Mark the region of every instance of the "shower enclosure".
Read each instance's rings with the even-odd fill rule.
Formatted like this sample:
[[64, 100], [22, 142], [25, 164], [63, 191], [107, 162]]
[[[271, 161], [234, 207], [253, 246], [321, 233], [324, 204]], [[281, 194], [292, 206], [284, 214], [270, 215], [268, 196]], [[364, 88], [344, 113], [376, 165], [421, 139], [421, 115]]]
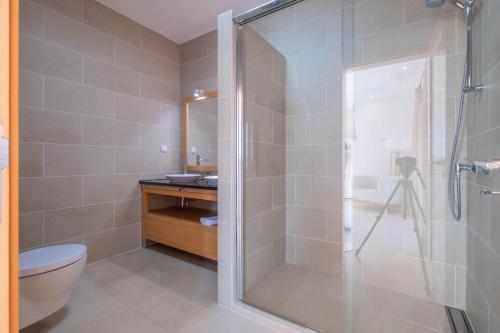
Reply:
[[[466, 220], [454, 221], [447, 207], [447, 169], [459, 101], [466, 40], [464, 16], [451, 4], [429, 9], [424, 0], [318, 0], [286, 1], [274, 2], [234, 18], [238, 31], [237, 49], [238, 93], [238, 299], [243, 302], [302, 326], [321, 332], [448, 332], [449, 326], [444, 305], [463, 309], [465, 305], [466, 254]], [[457, 161], [465, 159], [467, 141], [465, 133], [458, 141]]]

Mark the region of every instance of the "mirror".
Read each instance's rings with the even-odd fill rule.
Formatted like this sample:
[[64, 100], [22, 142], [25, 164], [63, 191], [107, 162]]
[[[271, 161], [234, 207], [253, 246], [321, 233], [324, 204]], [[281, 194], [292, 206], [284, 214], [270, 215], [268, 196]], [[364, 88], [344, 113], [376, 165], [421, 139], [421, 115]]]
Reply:
[[215, 173], [217, 170], [217, 90], [204, 93], [199, 93], [194, 96], [185, 97], [183, 114], [184, 152], [185, 171], [192, 171], [210, 173]]

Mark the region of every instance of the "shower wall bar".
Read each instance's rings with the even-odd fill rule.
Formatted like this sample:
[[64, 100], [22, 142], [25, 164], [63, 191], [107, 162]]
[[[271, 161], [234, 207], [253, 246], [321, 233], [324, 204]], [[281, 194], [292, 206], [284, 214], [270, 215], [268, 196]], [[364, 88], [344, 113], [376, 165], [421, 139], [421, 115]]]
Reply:
[[234, 23], [239, 25], [243, 25], [262, 17], [284, 8], [295, 4], [304, 0], [276, 0], [264, 4], [253, 9], [243, 13], [233, 18]]

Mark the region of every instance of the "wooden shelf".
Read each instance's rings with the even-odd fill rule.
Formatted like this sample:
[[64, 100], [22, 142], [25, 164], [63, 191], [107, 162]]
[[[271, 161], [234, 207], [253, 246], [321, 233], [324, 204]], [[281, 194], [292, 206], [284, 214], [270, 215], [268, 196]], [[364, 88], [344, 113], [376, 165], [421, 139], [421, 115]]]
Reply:
[[183, 208], [176, 206], [150, 211], [147, 211], [147, 204], [143, 212], [142, 235], [143, 239], [157, 242], [208, 258], [213, 260], [217, 260], [217, 226], [205, 226], [200, 221], [201, 217], [217, 216], [217, 212], [210, 210], [191, 207], [187, 208]]
[[170, 222], [192, 228], [204, 230], [204, 231], [216, 233], [217, 231], [217, 226], [205, 226], [200, 222], [200, 218], [204, 217], [217, 216], [217, 212], [212, 210], [202, 209], [193, 207], [189, 207], [183, 208], [179, 206], [173, 206], [175, 207], [170, 207], [152, 211], [149, 212], [149, 218], [163, 220], [168, 219]]

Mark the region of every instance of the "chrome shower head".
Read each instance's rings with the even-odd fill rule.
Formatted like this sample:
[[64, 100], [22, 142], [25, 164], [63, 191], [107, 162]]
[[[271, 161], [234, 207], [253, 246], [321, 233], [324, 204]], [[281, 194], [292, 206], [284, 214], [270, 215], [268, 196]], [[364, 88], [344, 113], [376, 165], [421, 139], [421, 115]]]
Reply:
[[425, 3], [427, 7], [434, 8], [440, 7], [444, 5], [446, 1], [444, 0], [425, 0]]

